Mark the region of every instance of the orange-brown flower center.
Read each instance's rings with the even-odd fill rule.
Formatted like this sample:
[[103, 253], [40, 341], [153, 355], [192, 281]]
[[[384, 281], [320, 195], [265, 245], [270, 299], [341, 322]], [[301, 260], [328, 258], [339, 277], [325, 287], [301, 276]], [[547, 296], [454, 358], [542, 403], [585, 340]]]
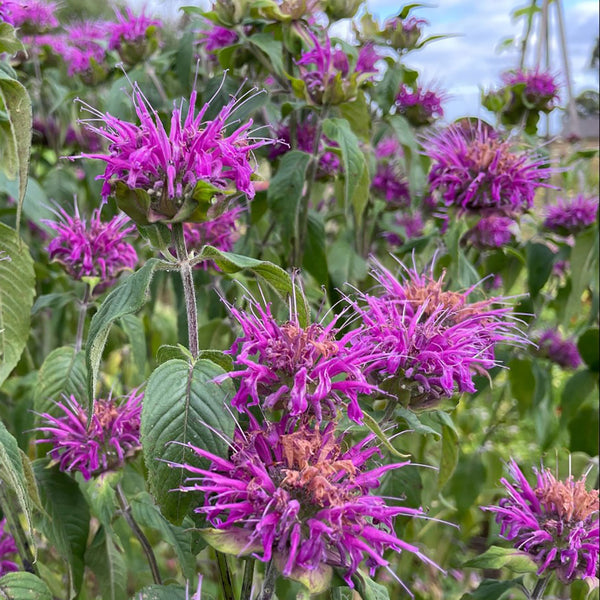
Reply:
[[578, 521], [583, 521], [591, 514], [599, 510], [599, 495], [597, 490], [586, 491], [585, 482], [583, 477], [575, 482], [571, 476], [565, 482], [557, 480], [548, 470], [546, 473], [545, 485], [535, 490], [535, 494], [540, 501], [547, 505], [554, 505], [559, 518], [569, 521], [573, 520]]

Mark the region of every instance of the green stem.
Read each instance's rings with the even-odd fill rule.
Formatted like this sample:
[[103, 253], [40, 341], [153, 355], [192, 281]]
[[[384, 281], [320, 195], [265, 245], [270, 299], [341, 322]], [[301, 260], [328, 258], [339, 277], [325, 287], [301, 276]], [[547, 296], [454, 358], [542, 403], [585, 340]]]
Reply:
[[134, 518], [129, 504], [119, 482], [116, 487], [116, 494], [121, 509], [121, 513], [132, 530], [135, 536], [138, 540], [147, 559], [153, 578], [155, 584], [162, 585], [162, 580], [155, 556], [150, 543]]
[[265, 572], [262, 591], [260, 596], [259, 596], [258, 600], [271, 600], [275, 590], [275, 586], [277, 577], [277, 570], [272, 560], [267, 564]]
[[252, 588], [254, 571], [255, 563], [255, 559], [251, 557], [246, 558], [243, 579], [242, 587], [240, 595], [240, 600], [251, 600]]
[[199, 352], [198, 327], [198, 318], [196, 300], [192, 269], [187, 250], [184, 236], [182, 223], [176, 223], [172, 225], [173, 240], [176, 250], [179, 268], [183, 285], [185, 299], [188, 330], [188, 341], [189, 349], [194, 359], [198, 358]]
[[233, 589], [233, 584], [230, 570], [227, 561], [227, 556], [223, 553], [215, 550], [219, 574], [223, 600], [235, 600]]
[[86, 284], [83, 298], [80, 305], [75, 344], [75, 353], [79, 352], [82, 348], [85, 322], [89, 306], [89, 302], [91, 298], [91, 288], [89, 284]]
[[550, 578], [549, 576], [538, 580], [530, 596], [530, 600], [540, 600], [544, 595], [545, 590], [549, 582]]

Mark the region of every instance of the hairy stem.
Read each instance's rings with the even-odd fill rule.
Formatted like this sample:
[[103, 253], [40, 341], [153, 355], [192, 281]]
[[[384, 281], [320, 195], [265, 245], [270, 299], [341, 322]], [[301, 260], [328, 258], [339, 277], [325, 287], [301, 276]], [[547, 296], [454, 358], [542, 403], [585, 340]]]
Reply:
[[540, 600], [544, 595], [545, 590], [549, 582], [550, 576], [538, 580], [530, 596], [530, 600]]
[[246, 558], [243, 578], [242, 587], [240, 595], [240, 600], [251, 600], [252, 589], [253, 585], [253, 579], [255, 563], [255, 559], [251, 557]]
[[85, 321], [91, 297], [91, 288], [89, 284], [86, 284], [83, 298], [80, 304], [75, 344], [75, 352], [77, 353], [82, 349]]
[[176, 250], [179, 268], [183, 285], [185, 299], [188, 330], [188, 341], [189, 349], [194, 359], [198, 357], [199, 353], [198, 328], [198, 318], [195, 291], [192, 270], [185, 242], [182, 223], [176, 223], [172, 225], [173, 239]]
[[130, 506], [119, 482], [116, 487], [116, 491], [117, 497], [123, 516], [138, 540], [147, 559], [154, 581], [158, 585], [162, 585], [162, 581], [155, 556], [148, 540], [143, 532], [133, 517]]
[[277, 577], [277, 570], [272, 560], [267, 564], [265, 572], [262, 591], [260, 596], [259, 596], [258, 600], [271, 600], [275, 590], [275, 586]]
[[233, 584], [230, 570], [227, 561], [227, 557], [225, 554], [215, 550], [215, 551], [220, 579], [223, 600], [235, 600], [233, 589]]

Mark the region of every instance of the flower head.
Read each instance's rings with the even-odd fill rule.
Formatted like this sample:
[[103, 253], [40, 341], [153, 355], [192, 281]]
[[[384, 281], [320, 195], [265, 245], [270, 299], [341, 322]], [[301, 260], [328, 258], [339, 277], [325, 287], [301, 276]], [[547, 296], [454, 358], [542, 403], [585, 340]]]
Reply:
[[66, 33], [62, 36], [58, 36], [53, 48], [56, 53], [63, 56], [68, 68], [69, 76], [76, 74], [80, 75], [86, 84], [95, 84], [100, 82], [105, 78], [107, 73], [102, 67], [106, 60], [106, 50], [104, 41], [106, 36], [106, 24], [102, 22], [80, 22], [65, 27]]
[[564, 369], [574, 369], [578, 368], [582, 361], [577, 346], [572, 340], [564, 339], [558, 331], [553, 329], [548, 329], [542, 333], [537, 342], [539, 354], [560, 366]]
[[18, 571], [19, 569], [18, 565], [12, 560], [17, 554], [18, 550], [14, 539], [6, 529], [6, 519], [0, 519], [0, 577], [10, 572]]
[[96, 277], [100, 279], [100, 290], [109, 287], [123, 270], [134, 268], [138, 260], [136, 252], [132, 245], [124, 241], [125, 237], [136, 228], [132, 225], [128, 226], [129, 220], [125, 215], [119, 215], [106, 222], [102, 221], [99, 209], [93, 210], [89, 225], [80, 216], [77, 206], [75, 206], [75, 217], [71, 216], [60, 208], [60, 221], [42, 221], [58, 234], [50, 242], [47, 249], [51, 259], [61, 263], [69, 275], [77, 280], [87, 277]]
[[45, 30], [57, 27], [59, 23], [54, 13], [57, 7], [57, 3], [40, 0], [2, 0], [0, 3], [0, 20], [5, 21], [14, 26], [20, 28], [24, 34], [39, 33]]
[[494, 354], [495, 346], [500, 343], [522, 344], [526, 341], [518, 327], [514, 316], [503, 298], [492, 298], [470, 303], [469, 298], [477, 286], [462, 292], [444, 291], [444, 273], [437, 281], [431, 273], [422, 274], [401, 264], [402, 275], [398, 278], [376, 261], [371, 275], [380, 284], [375, 293], [359, 292], [356, 300], [348, 299], [360, 315], [364, 327], [358, 339], [379, 355], [364, 369], [380, 386], [389, 378], [403, 394], [408, 393], [410, 404], [415, 407], [427, 407], [446, 397], [452, 397], [456, 391], [475, 393], [474, 375], [483, 373], [498, 364]]
[[402, 85], [396, 97], [395, 103], [399, 114], [405, 116], [410, 123], [416, 127], [427, 125], [431, 125], [436, 119], [442, 117], [444, 114], [441, 104], [441, 97], [432, 90], [427, 90], [414, 85], [411, 91], [406, 85]]
[[60, 470], [68, 472], [79, 471], [87, 481], [93, 476], [118, 468], [140, 449], [140, 421], [143, 393], [134, 389], [124, 402], [119, 403], [112, 399], [99, 399], [94, 402], [94, 408], [88, 428], [88, 413], [72, 395], [56, 405], [57, 412], [61, 411], [64, 415], [56, 416], [46, 413], [40, 415], [44, 422], [36, 429], [48, 437], [37, 440], [37, 443], [49, 443], [54, 446], [49, 452], [51, 458], [59, 464]]
[[394, 518], [399, 515], [420, 517], [424, 514], [421, 510], [398, 506], [388, 506], [382, 498], [370, 494], [371, 490], [379, 486], [382, 475], [387, 471], [405, 467], [408, 463], [385, 465], [369, 471], [364, 466], [378, 450], [367, 445], [374, 439], [372, 435], [359, 444], [343, 450], [342, 439], [334, 436], [334, 425], [330, 424], [322, 430], [304, 425], [295, 431], [283, 421], [276, 424], [266, 423], [262, 428], [254, 422], [247, 431], [236, 430], [230, 457], [226, 460], [194, 446], [189, 446], [197, 455], [212, 462], [209, 470], [186, 464], [171, 465], [187, 470], [190, 475], [180, 491], [203, 491], [205, 504], [196, 508], [214, 528], [211, 537], [216, 540], [229, 540], [229, 552], [240, 555], [252, 553], [265, 563], [273, 559], [284, 576], [300, 580], [303, 573], [317, 573], [326, 576], [334, 566], [340, 568], [347, 583], [353, 588], [352, 576], [364, 560], [372, 575], [377, 567], [389, 564], [382, 556], [386, 550], [408, 551], [424, 562], [436, 566], [413, 545], [408, 544], [396, 536], [393, 525]]
[[563, 234], [576, 234], [593, 224], [597, 219], [599, 202], [598, 197], [588, 197], [580, 194], [572, 199], [568, 199], [558, 198], [556, 204], [547, 207], [545, 219], [543, 224], [545, 228]]
[[[248, 97], [234, 98], [221, 109], [213, 121], [205, 121], [204, 117], [211, 104], [207, 103], [195, 114], [197, 91], [192, 91], [187, 114], [182, 123], [182, 106], [174, 106], [170, 121], [170, 128], [167, 132], [157, 113], [149, 104], [136, 83], [132, 99], [140, 124], [130, 123], [86, 107], [96, 118], [83, 121], [88, 128], [110, 142], [108, 154], [86, 153], [74, 158], [91, 158], [104, 161], [107, 165], [104, 174], [98, 177], [104, 180], [102, 196], [105, 201], [120, 184], [131, 190], [138, 190], [143, 197], [145, 215], [123, 204], [123, 209], [131, 212], [132, 218], [145, 223], [163, 220], [170, 222], [202, 220], [202, 205], [199, 199], [238, 191], [253, 199], [255, 193], [251, 178], [254, 170], [249, 160], [252, 151], [273, 141], [253, 138], [249, 135], [252, 119], [231, 132], [227, 131], [229, 120]], [[96, 126], [97, 121], [104, 122], [103, 128]]]
[[235, 44], [238, 40], [239, 36], [235, 31], [216, 25], [211, 22], [207, 22], [210, 28], [199, 31], [200, 39], [198, 40], [198, 44], [204, 47], [207, 53], [213, 53], [217, 50]]
[[348, 417], [358, 423], [362, 420], [362, 413], [357, 400], [359, 394], [373, 392], [374, 386], [366, 382], [363, 372], [366, 363], [372, 358], [360, 344], [350, 345], [351, 340], [356, 337], [357, 331], [349, 332], [338, 340], [336, 336], [335, 320], [324, 326], [314, 323], [302, 328], [295, 312], [290, 310], [289, 320], [281, 324], [272, 316], [270, 304], [264, 307], [250, 297], [250, 309], [244, 312], [228, 304], [229, 312], [241, 326], [243, 333], [228, 352], [233, 356], [235, 370], [227, 375], [239, 379], [239, 388], [231, 403], [241, 411], [247, 411], [250, 406], [259, 405], [268, 409], [284, 408], [291, 417], [315, 416], [319, 422], [323, 417], [336, 418], [337, 407], [347, 405]]
[[549, 111], [552, 110], [559, 98], [559, 87], [553, 75], [550, 73], [537, 70], [524, 70], [520, 69], [507, 72], [502, 75], [502, 80], [506, 87], [512, 87], [522, 85], [524, 86], [523, 95], [532, 109], [537, 110]]
[[411, 200], [408, 182], [403, 172], [401, 161], [403, 154], [403, 149], [399, 142], [394, 138], [383, 138], [375, 148], [375, 156], [377, 160], [376, 172], [371, 182], [371, 188], [377, 195], [384, 198], [392, 207], [405, 207], [409, 205]]
[[156, 34], [157, 29], [162, 27], [162, 22], [157, 19], [153, 19], [145, 15], [144, 11], [137, 17], [130, 8], [126, 8], [124, 13], [114, 10], [117, 18], [117, 23], [107, 23], [107, 32], [109, 37], [108, 46], [109, 50], [117, 50], [122, 60], [126, 63], [131, 65], [136, 64], [148, 56], [158, 45]]
[[425, 149], [432, 161], [429, 181], [432, 189], [440, 193], [447, 206], [456, 206], [462, 210], [480, 212], [485, 210], [508, 213], [526, 210], [532, 207], [536, 190], [540, 187], [552, 187], [547, 182], [554, 170], [543, 165], [545, 161], [535, 158], [524, 152], [519, 153], [513, 150], [509, 141], [502, 140], [492, 128], [480, 125], [455, 124], [429, 138], [425, 144]]
[[514, 239], [513, 230], [516, 226], [516, 222], [511, 218], [500, 215], [491, 215], [481, 218], [474, 227], [465, 234], [464, 240], [479, 249], [494, 248], [500, 248], [510, 243]]
[[508, 496], [499, 501], [499, 506], [488, 506], [483, 509], [496, 513], [496, 520], [501, 526], [501, 535], [512, 542], [516, 548], [528, 554], [539, 566], [538, 575], [554, 573], [561, 582], [568, 584], [578, 579], [596, 576], [599, 550], [599, 534], [598, 517], [599, 503], [597, 490], [586, 491], [584, 476], [576, 482], [571, 476], [563, 482], [554, 477], [549, 469], [536, 470], [537, 480], [535, 486], [531, 486], [513, 459], [508, 467], [514, 483], [502, 478], [501, 482], [507, 490]]
[[403, 19], [397, 16], [387, 20], [384, 25], [383, 35], [392, 47], [401, 52], [407, 52], [416, 48], [422, 33], [423, 26], [429, 24], [426, 20], [412, 16]]

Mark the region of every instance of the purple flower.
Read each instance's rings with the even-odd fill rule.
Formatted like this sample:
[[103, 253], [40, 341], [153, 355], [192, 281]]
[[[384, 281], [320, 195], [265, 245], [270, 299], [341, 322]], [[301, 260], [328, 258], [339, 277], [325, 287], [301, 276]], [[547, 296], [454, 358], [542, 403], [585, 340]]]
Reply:
[[68, 472], [79, 471], [87, 481], [94, 476], [120, 467], [140, 449], [140, 421], [143, 393], [134, 389], [123, 403], [117, 403], [113, 398], [96, 400], [90, 424], [88, 429], [88, 413], [72, 395], [63, 402], [57, 402], [55, 407], [65, 414], [59, 417], [46, 413], [40, 415], [44, 423], [36, 429], [47, 436], [35, 442], [40, 443], [49, 443], [54, 446], [49, 452], [50, 457], [59, 464], [60, 470]]
[[477, 224], [466, 233], [463, 239], [470, 244], [480, 249], [495, 248], [500, 248], [510, 243], [513, 239], [513, 230], [517, 225], [515, 221], [507, 217], [493, 214], [479, 220]]
[[127, 226], [130, 221], [123, 213], [106, 222], [101, 221], [99, 208], [93, 211], [89, 226], [80, 216], [76, 205], [74, 218], [60, 208], [60, 221], [42, 221], [58, 234], [51, 241], [47, 248], [50, 258], [62, 264], [68, 274], [77, 280], [87, 277], [96, 277], [101, 279], [97, 291], [108, 288], [123, 270], [134, 268], [137, 262], [137, 255], [135, 249], [123, 239], [135, 229], [134, 225]]
[[545, 166], [545, 160], [523, 153], [513, 152], [509, 141], [503, 141], [491, 127], [482, 125], [455, 124], [432, 136], [425, 142], [425, 150], [433, 162], [429, 176], [430, 187], [439, 193], [447, 206], [456, 206], [462, 210], [478, 212], [489, 210], [497, 213], [508, 212], [520, 212], [532, 207], [536, 190], [540, 187], [553, 187], [545, 181], [551, 177], [553, 169]]
[[393, 137], [382, 138], [376, 146], [374, 150], [375, 156], [378, 159], [384, 159], [386, 158], [397, 159], [403, 156], [403, 150], [401, 145], [397, 139]]
[[[173, 107], [168, 134], [155, 110], [151, 106], [135, 83], [132, 99], [140, 124], [125, 122], [108, 114], [103, 114], [86, 105], [87, 110], [93, 114], [94, 118], [83, 121], [89, 130], [107, 139], [110, 143], [108, 154], [86, 153], [71, 158], [92, 158], [106, 162], [105, 172], [97, 178], [104, 180], [102, 196], [105, 201], [114, 191], [115, 184], [121, 183], [133, 190], [141, 190], [150, 196], [147, 219], [151, 222], [167, 219], [171, 221], [196, 220], [190, 217], [196, 202], [194, 195], [198, 185], [211, 188], [218, 194], [241, 192], [253, 199], [255, 192], [251, 179], [254, 169], [248, 159], [253, 150], [273, 141], [264, 139], [254, 139], [249, 135], [252, 119], [228, 134], [226, 128], [229, 121], [241, 104], [248, 99], [247, 95], [239, 99], [234, 98], [220, 110], [213, 121], [203, 121], [209, 106], [207, 102], [195, 116], [196, 90], [191, 93], [187, 115], [182, 123], [182, 105]], [[96, 126], [97, 121], [103, 122], [105, 126]]]
[[198, 40], [198, 44], [204, 46], [205, 50], [210, 53], [213, 53], [217, 50], [234, 44], [238, 41], [239, 37], [235, 31], [216, 25], [211, 22], [207, 22], [209, 29], [199, 31], [200, 39]]
[[564, 339], [558, 331], [553, 329], [548, 329], [542, 333], [538, 341], [538, 353], [542, 356], [557, 364], [564, 369], [575, 369], [579, 367], [582, 362], [577, 346], [572, 340]]
[[407, 213], [399, 213], [395, 219], [396, 224], [404, 229], [408, 238], [414, 238], [422, 236], [424, 225], [421, 215], [418, 212], [412, 215]]
[[403, 52], [407, 52], [416, 48], [420, 39], [423, 26], [429, 23], [425, 20], [411, 16], [404, 19], [396, 17], [387, 20], [384, 25], [383, 34], [391, 46], [397, 50]]
[[10, 572], [18, 571], [19, 569], [18, 565], [12, 560], [18, 551], [14, 539], [6, 529], [6, 519], [0, 519], [0, 577], [1, 577]]
[[371, 187], [377, 195], [384, 197], [387, 202], [396, 207], [405, 207], [410, 205], [410, 193], [407, 180], [401, 175], [397, 166], [390, 163], [378, 164], [376, 172], [371, 182]]
[[252, 298], [248, 298], [250, 309], [244, 312], [227, 303], [230, 313], [242, 327], [243, 335], [236, 340], [228, 353], [233, 356], [235, 371], [228, 373], [228, 377], [239, 378], [239, 388], [231, 402], [238, 410], [247, 412], [249, 407], [259, 405], [267, 409], [283, 409], [292, 417], [315, 416], [319, 422], [324, 417], [333, 418], [337, 413], [338, 406], [347, 404], [348, 417], [355, 422], [361, 422], [363, 414], [358, 403], [358, 395], [371, 393], [375, 388], [366, 381], [363, 371], [367, 362], [371, 360], [370, 350], [357, 343], [351, 344], [359, 333], [356, 329], [336, 339], [335, 319], [325, 326], [315, 323], [303, 327], [299, 324], [297, 314], [291, 309], [288, 321], [280, 325], [273, 316], [269, 304], [264, 308]]
[[330, 39], [326, 35], [322, 45], [314, 33], [309, 30], [308, 35], [313, 45], [312, 49], [305, 51], [296, 62], [300, 70], [300, 76], [304, 80], [309, 100], [317, 104], [338, 104], [355, 96], [359, 85], [372, 79], [378, 72], [374, 65], [379, 58], [371, 44], [361, 48], [354, 70], [350, 74], [350, 67], [347, 55], [341, 49], [333, 48]]
[[23, 33], [29, 34], [39, 32], [57, 27], [59, 23], [54, 13], [57, 7], [56, 2], [47, 2], [40, 0], [22, 0], [18, 1], [6, 0], [0, 1], [0, 20], [5, 21], [14, 26], [20, 28]]
[[402, 85], [396, 97], [395, 103], [399, 114], [405, 116], [410, 123], [416, 127], [427, 125], [431, 125], [436, 119], [442, 117], [444, 113], [441, 104], [442, 98], [432, 90], [426, 90], [418, 86], [414, 86], [411, 91], [406, 85]]
[[545, 228], [563, 234], [576, 234], [588, 227], [596, 222], [597, 218], [599, 202], [598, 197], [589, 197], [579, 194], [575, 198], [569, 199], [558, 198], [556, 204], [547, 207], [545, 219], [543, 224]]
[[215, 529], [209, 530], [207, 537], [217, 548], [239, 555], [252, 553], [263, 562], [273, 560], [284, 576], [302, 580], [303, 574], [323, 582], [316, 591], [326, 589], [332, 566], [343, 569], [343, 578], [353, 588], [352, 576], [364, 560], [372, 575], [378, 567], [389, 565], [382, 555], [389, 550], [410, 552], [425, 563], [439, 568], [416, 547], [398, 538], [394, 531], [394, 518], [399, 515], [414, 517], [424, 516], [422, 510], [398, 506], [388, 506], [382, 498], [370, 494], [385, 472], [404, 467], [410, 463], [384, 465], [369, 471], [364, 465], [379, 450], [369, 445], [374, 435], [344, 451], [341, 439], [334, 436], [334, 424], [330, 423], [322, 430], [303, 425], [295, 432], [283, 422], [259, 426], [254, 420], [247, 431], [236, 430], [228, 460], [191, 445], [189, 449], [212, 463], [209, 470], [186, 464], [172, 464], [188, 471], [190, 475], [180, 491], [200, 491], [204, 493], [204, 505], [196, 508]]
[[554, 107], [559, 98], [559, 87], [553, 75], [550, 73], [537, 70], [519, 70], [508, 71], [501, 76], [504, 84], [508, 87], [513, 87], [519, 85], [524, 85], [524, 89], [523, 93], [530, 107], [536, 110], [551, 111]]
[[136, 64], [149, 56], [158, 45], [156, 37], [156, 30], [162, 27], [162, 22], [157, 19], [153, 19], [145, 15], [144, 11], [137, 17], [130, 8], [126, 8], [124, 14], [115, 9], [117, 23], [107, 23], [107, 33], [109, 37], [108, 46], [109, 50], [117, 50], [122, 60], [130, 65]]
[[499, 506], [482, 507], [497, 514], [496, 519], [501, 526], [501, 535], [506, 539], [512, 541], [515, 548], [528, 554], [539, 566], [538, 575], [555, 573], [560, 582], [568, 584], [578, 579], [596, 576], [599, 548], [599, 534], [598, 517], [599, 503], [597, 490], [586, 491], [584, 476], [576, 482], [571, 476], [564, 481], [557, 480], [549, 469], [535, 470], [537, 477], [536, 486], [531, 486], [515, 461], [511, 460], [509, 467], [514, 483], [500, 479], [509, 496], [500, 500]]
[[360, 315], [364, 327], [358, 339], [361, 345], [368, 345], [377, 355], [364, 371], [379, 385], [388, 378], [398, 386], [399, 393], [409, 396], [411, 406], [428, 407], [445, 397], [451, 397], [457, 392], [476, 392], [474, 377], [498, 365], [494, 355], [495, 346], [500, 343], [523, 344], [526, 340], [517, 325], [516, 319], [502, 297], [468, 302], [477, 285], [463, 292], [445, 291], [443, 283], [445, 272], [437, 281], [431, 273], [421, 274], [400, 264], [403, 272], [398, 279], [380, 263], [375, 261], [372, 276], [380, 284], [374, 293], [359, 292], [356, 300], [348, 299]]

